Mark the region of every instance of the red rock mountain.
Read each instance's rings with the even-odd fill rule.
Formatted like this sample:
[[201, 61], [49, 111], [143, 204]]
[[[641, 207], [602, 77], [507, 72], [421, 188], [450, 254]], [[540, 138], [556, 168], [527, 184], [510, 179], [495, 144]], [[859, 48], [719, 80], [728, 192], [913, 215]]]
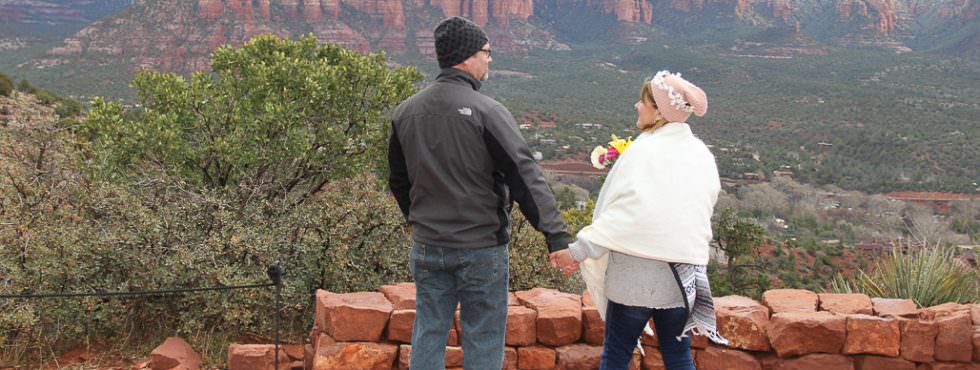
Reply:
[[7, 23], [30, 22], [43, 21], [47, 22], [78, 21], [84, 19], [81, 11], [70, 7], [45, 1], [25, 0], [0, 0], [0, 21]]
[[[980, 0], [405, 0], [140, 0], [135, 5], [112, 17], [97, 22], [66, 39], [63, 46], [52, 49], [45, 58], [34, 61], [36, 65], [54, 65], [81, 60], [102, 63], [122, 62], [134, 67], [145, 67], [174, 72], [185, 72], [207, 68], [210, 51], [223, 44], [239, 44], [255, 35], [270, 33], [285, 37], [313, 34], [320, 40], [338, 43], [362, 52], [383, 49], [392, 54], [417, 53], [433, 55], [431, 28], [442, 16], [466, 16], [487, 29], [495, 49], [505, 53], [523, 54], [532, 48], [558, 49], [568, 47], [558, 41], [564, 38], [550, 27], [559, 10], [578, 9], [598, 17], [613, 17], [628, 29], [668, 27], [662, 24], [731, 21], [766, 27], [777, 27], [790, 35], [801, 32], [801, 26], [824, 22], [821, 26], [834, 36], [823, 41], [844, 43], [892, 43], [900, 47], [918, 30], [920, 18], [966, 24], [976, 21]], [[18, 14], [19, 8], [2, 5], [27, 0], [0, 0], [0, 8], [8, 10], [7, 14]], [[964, 38], [967, 47], [980, 38]]]

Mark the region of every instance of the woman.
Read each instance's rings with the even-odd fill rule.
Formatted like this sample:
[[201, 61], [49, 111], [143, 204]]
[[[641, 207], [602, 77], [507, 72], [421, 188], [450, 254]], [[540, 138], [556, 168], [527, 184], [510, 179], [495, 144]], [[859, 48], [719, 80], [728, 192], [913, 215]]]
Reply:
[[606, 322], [601, 369], [628, 369], [633, 350], [651, 317], [654, 322], [665, 367], [669, 370], [694, 369], [690, 353], [690, 332], [705, 335], [717, 343], [727, 344], [726, 340], [718, 335], [705, 266], [708, 262], [711, 236], [711, 218], [720, 188], [720, 181], [713, 156], [703, 142], [693, 135], [686, 121], [692, 113], [703, 117], [707, 108], [706, 95], [701, 89], [675, 74], [663, 70], [643, 84], [640, 100], [634, 105], [638, 115], [636, 125], [642, 132], [611, 169], [598, 197], [591, 224], [580, 231], [568, 251], [576, 261], [580, 261], [582, 273], [596, 305]]

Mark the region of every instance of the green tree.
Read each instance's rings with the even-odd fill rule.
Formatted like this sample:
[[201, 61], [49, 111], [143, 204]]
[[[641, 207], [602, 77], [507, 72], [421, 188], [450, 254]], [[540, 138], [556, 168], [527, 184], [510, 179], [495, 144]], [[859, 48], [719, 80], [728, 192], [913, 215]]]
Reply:
[[267, 292], [255, 291], [126, 300], [87, 299], [83, 301], [0, 301], [0, 339], [0, 350], [44, 354], [84, 342], [119, 336], [142, 343], [157, 342], [161, 333], [176, 333], [209, 350], [203, 355], [212, 360], [224, 358], [225, 342], [246, 333], [269, 333], [273, 316], [282, 316], [286, 337], [296, 339], [309, 332], [313, 290], [320, 288], [336, 292], [376, 289], [378, 285], [407, 280], [408, 232], [397, 206], [376, 175], [383, 170], [388, 128], [386, 114], [414, 91], [421, 74], [410, 68], [389, 69], [382, 53], [362, 55], [335, 45], [320, 45], [311, 37], [292, 42], [264, 35], [239, 48], [224, 47], [214, 53], [212, 73], [195, 73], [188, 80], [176, 75], [142, 71], [133, 82], [142, 108], [133, 111], [99, 97], [86, 120], [71, 135], [51, 122], [0, 131], [0, 245], [17, 248], [0, 248], [0, 293], [135, 290], [265, 283], [265, 267], [274, 263], [284, 267], [283, 310], [276, 312]]
[[12, 80], [6, 75], [0, 72], [0, 96], [10, 96], [10, 95], [14, 88], [14, 84]]
[[758, 246], [764, 242], [766, 235], [765, 230], [760, 226], [748, 220], [740, 218], [734, 210], [726, 209], [717, 214], [713, 227], [713, 239], [719, 250], [723, 251], [726, 258], [725, 275], [721, 276], [715, 271], [714, 276], [721, 282], [720, 287], [727, 288], [731, 293], [756, 297], [760, 295], [768, 286], [769, 281], [764, 274], [764, 269], [758, 257]]
[[386, 111], [413, 93], [422, 76], [413, 67], [387, 68], [383, 52], [363, 55], [335, 44], [319, 44], [313, 35], [292, 42], [268, 35], [255, 38], [240, 48], [225, 46], [213, 52], [212, 73], [196, 72], [187, 80], [180, 76], [149, 71], [138, 72], [132, 84], [143, 109], [136, 118], [126, 118], [120, 105], [96, 98], [85, 127], [104, 177], [117, 179], [140, 172], [139, 168], [147, 163], [157, 164], [191, 184], [235, 193], [242, 203], [262, 199], [289, 198], [291, 204], [299, 204], [336, 179], [381, 167], [388, 130]]
[[36, 88], [31, 85], [28, 80], [24, 79], [20, 79], [22, 80], [17, 84], [17, 90], [21, 92], [33, 94], [36, 92]]

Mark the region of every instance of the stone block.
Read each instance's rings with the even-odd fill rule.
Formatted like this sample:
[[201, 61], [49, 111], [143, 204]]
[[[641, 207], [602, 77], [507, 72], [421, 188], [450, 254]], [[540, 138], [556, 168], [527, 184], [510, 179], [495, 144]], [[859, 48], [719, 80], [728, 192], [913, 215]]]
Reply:
[[860, 314], [873, 315], [873, 306], [872, 302], [868, 296], [864, 294], [848, 294], [826, 293], [822, 293], [818, 295], [820, 311], [827, 311], [842, 314]]
[[532, 346], [530, 347], [521, 347], [517, 349], [518, 368], [522, 370], [550, 370], [555, 368], [557, 361], [557, 352], [553, 349], [548, 347]]
[[200, 368], [203, 362], [201, 356], [185, 341], [178, 337], [170, 337], [152, 351], [150, 357], [150, 367], [154, 370], [161, 370], [179, 367], [190, 370], [195, 370]]
[[844, 354], [874, 354], [895, 357], [899, 356], [901, 347], [900, 324], [896, 319], [856, 314], [847, 316], [847, 331]]
[[316, 312], [315, 325], [338, 341], [360, 341], [379, 342], [392, 310], [392, 304], [386, 299], [382, 293], [372, 292], [361, 292], [342, 294], [338, 294], [318, 289], [316, 293]]
[[390, 344], [363, 342], [337, 342], [332, 344], [322, 344], [315, 350], [312, 366], [313, 370], [355, 369], [372, 370], [388, 370], [394, 368], [398, 353], [398, 346]]
[[507, 346], [530, 346], [535, 344], [537, 339], [537, 331], [536, 327], [537, 313], [535, 310], [522, 306], [508, 306], [508, 314], [505, 340]]
[[905, 319], [899, 321], [901, 333], [901, 346], [900, 353], [902, 358], [910, 361], [921, 362], [932, 362], [934, 358], [936, 337], [938, 333], [938, 328], [934, 321], [928, 321], [917, 319]]
[[973, 333], [973, 328], [971, 324], [971, 319], [968, 312], [963, 312], [947, 316], [937, 317], [936, 322], [938, 330], [935, 347], [935, 358], [940, 361], [963, 362], [970, 362], [972, 359], [972, 353], [973, 347], [972, 343]]
[[769, 308], [750, 298], [739, 296], [727, 296], [714, 299], [718, 332], [729, 341], [729, 347], [754, 351], [771, 351], [771, 346], [767, 333], [770, 322]]
[[593, 370], [598, 368], [601, 360], [602, 347], [598, 346], [592, 346], [585, 344], [573, 344], [556, 348], [558, 362], [557, 367], [558, 370]]
[[908, 299], [876, 298], [871, 298], [875, 314], [879, 316], [905, 316], [915, 314], [918, 309], [917, 305], [912, 300]]
[[[274, 345], [268, 344], [230, 344], [228, 351], [228, 370], [275, 370], [275, 350]], [[280, 363], [289, 358], [284, 350], [280, 348], [279, 355]]]
[[571, 344], [576, 342], [582, 337], [582, 306], [580, 296], [543, 288], [536, 288], [530, 291], [517, 292], [516, 295], [523, 305], [537, 311], [536, 327], [537, 333], [537, 342], [552, 346], [559, 346]]
[[582, 311], [583, 321], [583, 336], [586, 343], [593, 345], [602, 345], [604, 338], [604, 323], [597, 309], [594, 307], [585, 306]]
[[772, 314], [787, 312], [813, 312], [817, 310], [818, 304], [818, 297], [816, 293], [810, 291], [797, 289], [776, 289], [767, 291], [763, 295], [762, 304], [769, 308]]
[[394, 310], [391, 315], [387, 327], [387, 341], [405, 343], [411, 343], [411, 339], [414, 321], [416, 313], [415, 309], [403, 309], [399, 310]]
[[874, 356], [854, 356], [856, 370], [915, 370], [915, 363], [898, 358]]
[[391, 303], [394, 310], [411, 309], [415, 310], [416, 298], [416, 288], [414, 283], [400, 283], [398, 284], [381, 286], [379, 290]]
[[830, 354], [810, 354], [794, 359], [784, 359], [781, 363], [779, 370], [855, 370], [853, 359], [847, 356]]
[[696, 364], [696, 368], [700, 370], [762, 370], [760, 362], [750, 354], [737, 350], [710, 346], [698, 352]]
[[504, 362], [503, 370], [518, 370], [518, 354], [516, 349], [512, 347], [505, 347], [505, 351]]
[[787, 312], [773, 314], [768, 334], [772, 346], [781, 358], [816, 353], [841, 353], [846, 337], [846, 317], [826, 312]]

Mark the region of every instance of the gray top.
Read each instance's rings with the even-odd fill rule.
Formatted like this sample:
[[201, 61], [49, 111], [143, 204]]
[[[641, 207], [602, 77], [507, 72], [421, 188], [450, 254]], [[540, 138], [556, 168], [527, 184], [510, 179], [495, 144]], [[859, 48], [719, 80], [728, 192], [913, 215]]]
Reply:
[[581, 238], [569, 245], [570, 254], [578, 261], [583, 261], [586, 257], [596, 258], [610, 252], [605, 282], [605, 294], [609, 300], [623, 305], [663, 309], [669, 308], [684, 307], [684, 299], [672, 270], [667, 262], [633, 256], [610, 250]]

